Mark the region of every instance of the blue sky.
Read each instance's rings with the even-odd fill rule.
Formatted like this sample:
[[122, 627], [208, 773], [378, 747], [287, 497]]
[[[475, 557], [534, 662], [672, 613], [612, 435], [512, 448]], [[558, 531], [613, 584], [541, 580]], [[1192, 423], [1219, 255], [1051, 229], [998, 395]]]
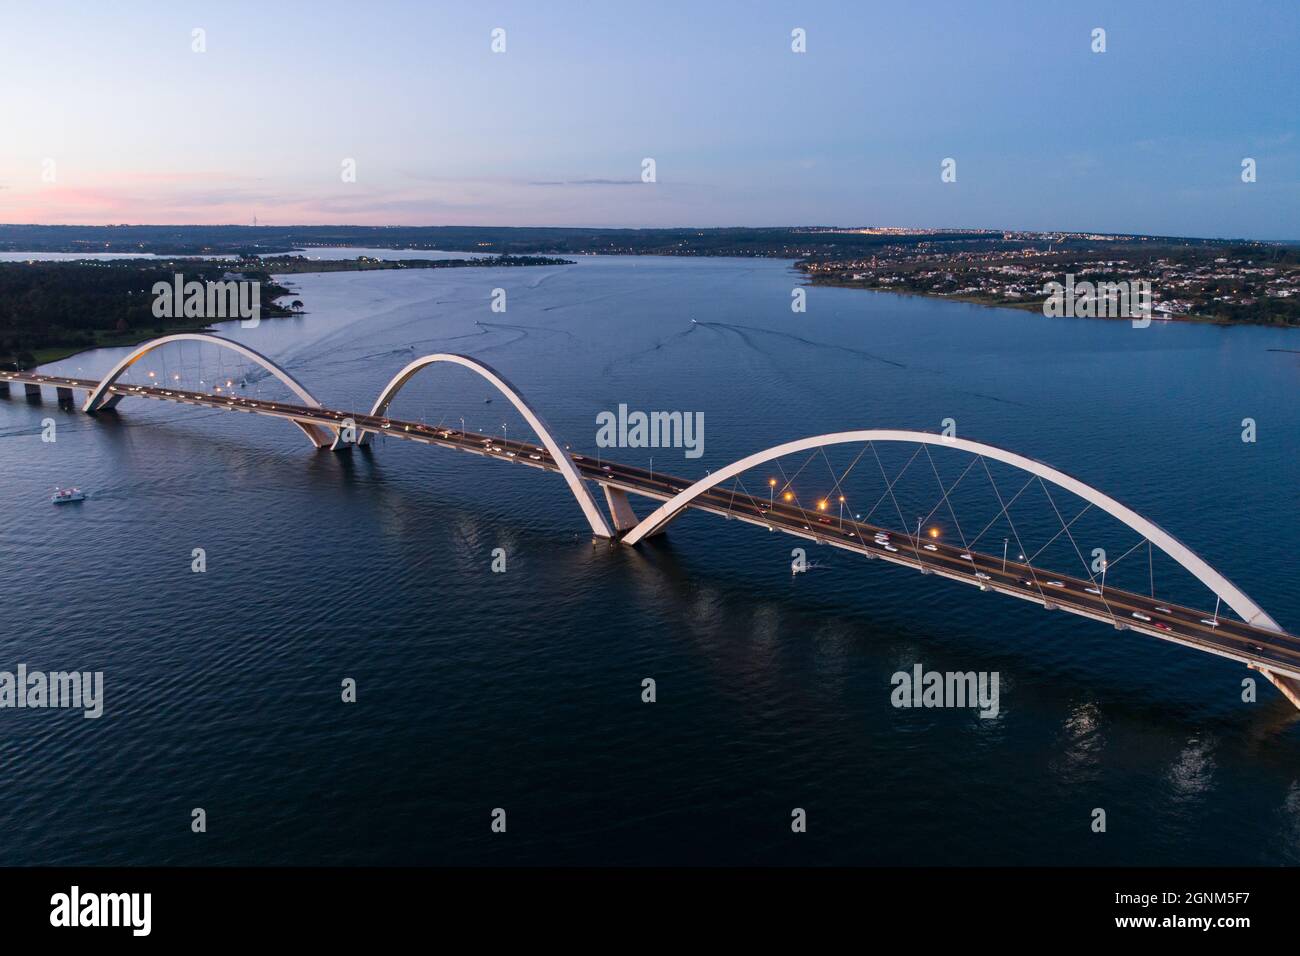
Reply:
[[[228, 222], [576, 225], [615, 226], [832, 224], [1097, 230], [1300, 239], [1300, 4], [1293, 2], [1070, 2], [624, 3], [241, 2], [105, 4], [9, 1], [0, 41], [0, 222]], [[790, 31], [807, 30], [807, 53], [791, 53]], [[940, 162], [957, 159], [957, 182], [940, 182]], [[1257, 160], [1257, 182], [1241, 183], [1242, 158]], [[1106, 53], [1090, 51], [1092, 28], [1106, 29]], [[645, 157], [656, 160], [657, 183], [639, 181]], [[495, 27], [506, 30], [506, 53], [489, 49]], [[192, 51], [194, 28], [206, 31], [206, 53]], [[344, 159], [356, 160], [356, 182], [341, 177]]]

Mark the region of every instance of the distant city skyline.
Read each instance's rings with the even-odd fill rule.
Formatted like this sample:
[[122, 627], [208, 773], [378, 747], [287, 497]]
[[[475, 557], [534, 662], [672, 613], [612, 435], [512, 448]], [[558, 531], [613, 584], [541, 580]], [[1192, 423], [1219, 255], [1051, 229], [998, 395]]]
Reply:
[[[89, 3], [12, 5], [0, 38], [1, 223], [184, 223], [649, 227], [821, 225], [1067, 231], [1300, 240], [1300, 5], [1262, 2], [1103, 2], [1057, 6], [1007, 0], [977, 5], [945, 1], [906, 5], [619, 4], [546, 10], [525, 4], [226, 4], [209, 9], [146, 1], [115, 10]], [[955, 159], [955, 182], [941, 181], [941, 162]], [[791, 51], [795, 29], [806, 31], [806, 52]], [[1105, 52], [1092, 52], [1095, 28], [1105, 29]], [[1255, 182], [1242, 182], [1245, 159], [1254, 160]], [[653, 159], [655, 182], [642, 182], [644, 160]]]

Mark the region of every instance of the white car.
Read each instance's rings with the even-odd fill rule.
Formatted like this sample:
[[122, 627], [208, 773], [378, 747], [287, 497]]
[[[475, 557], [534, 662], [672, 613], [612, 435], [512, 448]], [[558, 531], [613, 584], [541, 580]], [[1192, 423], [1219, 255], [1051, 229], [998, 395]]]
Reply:
[[1163, 606], [1158, 606], [1153, 609], [1158, 612], [1168, 614], [1172, 613], [1172, 610], [1170, 608]]
[[1065, 588], [1064, 583], [1059, 581], [1054, 580], [1050, 580], [1046, 582], [1049, 586], [1060, 588]]
[[1150, 622], [1152, 618], [1140, 612], [1135, 611], [1130, 615], [1135, 619], [1140, 620], [1146, 622]]
[[1211, 627], [1217, 627], [1219, 623], [1217, 620], [1209, 619], [1201, 619], [1200, 623], [1204, 624]]
[[991, 580], [990, 576], [984, 573], [980, 572], [976, 572], [976, 578], [983, 580]]
[[963, 553], [959, 556], [964, 560], [973, 561], [973, 557], [968, 553]]
[[536, 461], [541, 461], [541, 456], [537, 454], [529, 454], [529, 459]]
[[933, 552], [937, 552], [938, 548], [931, 544], [926, 544], [923, 546], [925, 550]]
[[885, 544], [884, 547], [886, 551], [897, 553], [899, 549], [894, 546], [889, 544]]
[[1098, 589], [1092, 587], [1088, 587], [1084, 589], [1089, 593], [1096, 595], [1101, 595], [1101, 591]]

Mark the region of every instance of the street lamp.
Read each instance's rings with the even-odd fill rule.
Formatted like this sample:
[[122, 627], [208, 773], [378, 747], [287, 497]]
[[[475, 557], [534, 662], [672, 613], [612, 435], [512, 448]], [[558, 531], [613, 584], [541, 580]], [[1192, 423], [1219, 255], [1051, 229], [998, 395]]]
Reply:
[[1008, 540], [1007, 538], [1004, 538], [1004, 553], [1002, 567], [1003, 572], [1005, 572], [1007, 560]]
[[465, 419], [461, 416], [460, 421], [462, 425], [462, 441], [466, 440], [466, 432]]
[[843, 530], [843, 515], [845, 499], [844, 495], [839, 495], [839, 525], [841, 530]]
[[776, 479], [770, 478], [768, 481], [770, 492], [770, 508], [774, 507], [774, 491], [776, 484]]

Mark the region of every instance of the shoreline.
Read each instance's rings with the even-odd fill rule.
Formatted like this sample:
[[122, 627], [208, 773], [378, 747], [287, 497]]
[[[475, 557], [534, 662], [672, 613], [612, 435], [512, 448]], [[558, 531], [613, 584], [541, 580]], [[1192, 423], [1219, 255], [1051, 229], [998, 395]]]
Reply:
[[[181, 332], [213, 332], [213, 322], [204, 322], [200, 324], [168, 326], [161, 332], [154, 330], [105, 335], [105, 340], [89, 346], [71, 347], [53, 347], [35, 352], [36, 361], [32, 367], [36, 368], [100, 349], [134, 346], [161, 336]], [[838, 288], [969, 304], [989, 308], [1041, 313], [1042, 302], [1003, 302], [980, 297], [936, 294], [912, 290], [878, 288], [850, 282], [822, 281], [812, 279], [794, 264], [799, 260], [789, 260], [793, 271], [804, 278], [808, 286]], [[1164, 317], [1151, 316], [1154, 322], [1212, 325], [1226, 328], [1244, 326], [1268, 328], [1293, 329], [1297, 326], [1278, 323], [1224, 320], [1208, 316], [1187, 314]], [[366, 263], [364, 268], [348, 268], [300, 269], [290, 272], [272, 272], [271, 276], [322, 273], [370, 271], [397, 271], [401, 266]], [[1058, 318], [1089, 319], [1099, 321], [1132, 321], [1126, 317], [1062, 316]], [[285, 312], [262, 318], [292, 318], [309, 314], [305, 311], [297, 313]], [[271, 303], [294, 293], [290, 290], [274, 297]], [[352, 264], [351, 259], [338, 261]]]
[[[1037, 312], [1041, 314], [1042, 302], [1004, 302], [983, 297], [936, 294], [922, 291], [873, 287], [851, 282], [821, 281], [808, 278], [807, 272], [796, 270], [806, 278], [808, 286], [842, 288], [943, 301], [960, 302], [990, 308], [1002, 308], [1024, 312]], [[1231, 320], [1196, 314], [1179, 314], [1160, 317], [1152, 314], [1151, 322], [1182, 323], [1219, 326], [1226, 328], [1243, 326], [1285, 329], [1295, 329], [1300, 327], [1292, 324], [1257, 321]], [[1131, 321], [1131, 317], [1089, 316], [1042, 316], [1046, 318], [1061, 318], [1104, 321]]]
[[[279, 300], [296, 295], [296, 291], [275, 281], [278, 277], [346, 272], [391, 271], [431, 269], [489, 267], [520, 268], [528, 266], [573, 265], [572, 261], [535, 256], [503, 256], [477, 259], [413, 260], [369, 260], [365, 259], [313, 260], [294, 257], [289, 262], [267, 262], [268, 290], [281, 290], [270, 296], [261, 319], [295, 318], [306, 315], [306, 311], [295, 312], [278, 304]], [[32, 350], [33, 361], [30, 368], [38, 368], [99, 349], [129, 347], [163, 336], [180, 332], [212, 332], [215, 322], [205, 318], [188, 323], [170, 324], [161, 329], [134, 329], [123, 332], [96, 332], [96, 343], [89, 345], [38, 347]], [[227, 264], [214, 260], [207, 260], [209, 264]], [[78, 260], [68, 260], [68, 264], [76, 264]], [[152, 264], [154, 260], [139, 260]], [[497, 263], [498, 257], [507, 261]]]

